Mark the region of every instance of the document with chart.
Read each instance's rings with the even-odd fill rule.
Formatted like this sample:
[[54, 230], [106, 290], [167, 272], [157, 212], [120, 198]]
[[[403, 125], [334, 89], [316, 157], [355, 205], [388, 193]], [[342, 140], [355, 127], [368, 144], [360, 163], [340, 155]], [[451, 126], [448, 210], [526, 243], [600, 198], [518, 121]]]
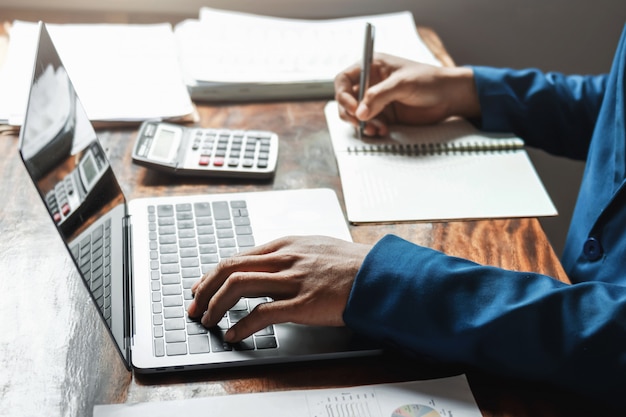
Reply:
[[94, 417], [138, 417], [149, 416], [154, 417], [178, 415], [227, 416], [288, 417], [298, 416], [315, 417], [478, 417], [482, 415], [477, 406], [465, 376], [457, 376], [430, 380], [327, 389], [301, 390], [230, 395], [182, 400], [132, 404], [102, 405], [94, 407]]
[[530, 160], [521, 139], [507, 134], [485, 134], [463, 119], [452, 119], [432, 126], [394, 126], [389, 137], [358, 139], [354, 127], [339, 118], [337, 105], [334, 101], [327, 104], [325, 112], [342, 185], [348, 220], [353, 223], [503, 218], [554, 216], [557, 212]]

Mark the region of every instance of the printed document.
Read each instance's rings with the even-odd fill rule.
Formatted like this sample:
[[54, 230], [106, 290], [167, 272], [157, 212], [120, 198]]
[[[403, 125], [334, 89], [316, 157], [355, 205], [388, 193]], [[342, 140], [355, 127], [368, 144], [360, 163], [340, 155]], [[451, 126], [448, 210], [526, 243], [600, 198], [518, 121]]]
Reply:
[[377, 36], [375, 50], [439, 66], [441, 65], [419, 36], [411, 12], [404, 12], [323, 20], [280, 18], [206, 8], [201, 8], [199, 20], [187, 20], [176, 25], [175, 30], [184, 78], [194, 99], [213, 100], [229, 100], [284, 97], [295, 98], [332, 97], [334, 93], [333, 84], [334, 77], [341, 71], [360, 60], [366, 22], [375, 25]]
[[181, 400], [131, 404], [99, 405], [94, 408], [94, 417], [168, 417], [180, 415], [194, 415], [210, 417], [233, 416], [284, 417], [302, 416], [311, 417], [481, 417], [481, 413], [476, 404], [465, 375], [429, 380], [330, 389], [318, 389], [231, 395]]

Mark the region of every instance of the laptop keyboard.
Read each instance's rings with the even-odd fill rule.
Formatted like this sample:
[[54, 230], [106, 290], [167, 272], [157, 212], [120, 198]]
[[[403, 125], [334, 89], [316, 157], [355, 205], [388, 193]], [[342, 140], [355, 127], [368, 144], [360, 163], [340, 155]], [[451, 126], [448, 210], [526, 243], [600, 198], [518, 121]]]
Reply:
[[191, 287], [203, 274], [213, 269], [221, 259], [227, 258], [255, 245], [245, 200], [206, 202], [182, 204], [153, 205], [148, 207], [151, 281], [152, 316], [155, 356], [169, 356], [238, 350], [272, 349], [278, 347], [273, 325], [236, 344], [227, 344], [222, 338], [227, 329], [250, 312], [257, 304], [272, 300], [264, 298], [241, 299], [222, 319], [215, 328], [205, 329], [199, 321], [188, 318], [186, 310], [192, 299]]
[[104, 223], [97, 226], [88, 234], [79, 241], [79, 243], [71, 247], [72, 254], [78, 262], [80, 269], [93, 297], [109, 327], [111, 326], [111, 219], [107, 219]]

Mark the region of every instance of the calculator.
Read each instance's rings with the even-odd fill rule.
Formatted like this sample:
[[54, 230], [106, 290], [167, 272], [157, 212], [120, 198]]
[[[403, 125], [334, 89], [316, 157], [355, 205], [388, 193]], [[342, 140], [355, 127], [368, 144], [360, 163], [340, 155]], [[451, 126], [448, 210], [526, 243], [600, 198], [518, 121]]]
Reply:
[[98, 184], [109, 168], [109, 164], [104, 152], [97, 142], [93, 142], [79, 154], [77, 164], [74, 169], [58, 180], [54, 185], [45, 195], [44, 199], [47, 207], [55, 222], [65, 233], [72, 229], [77, 216], [82, 216], [87, 211], [93, 209], [92, 205], [85, 207], [90, 192], [98, 193]]
[[257, 179], [271, 178], [275, 172], [278, 156], [279, 139], [276, 133], [263, 130], [243, 130], [189, 127], [170, 123], [155, 121], [147, 121], [141, 124], [132, 155], [133, 161], [142, 166], [179, 175]]

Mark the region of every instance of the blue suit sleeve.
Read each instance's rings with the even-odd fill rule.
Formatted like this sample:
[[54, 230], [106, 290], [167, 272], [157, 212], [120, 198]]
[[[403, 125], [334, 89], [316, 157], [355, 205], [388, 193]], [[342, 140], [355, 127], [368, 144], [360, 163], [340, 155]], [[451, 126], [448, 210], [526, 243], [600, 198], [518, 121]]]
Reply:
[[524, 139], [528, 145], [542, 149], [553, 154], [581, 160], [585, 160], [596, 121], [599, 113], [607, 82], [608, 75], [587, 76], [573, 75], [566, 76], [559, 73], [544, 73], [535, 69], [519, 70], [503, 69], [475, 66], [473, 70], [482, 113], [481, 129], [494, 132], [499, 131], [511, 132]]
[[461, 363], [497, 374], [547, 382], [584, 393], [622, 407], [626, 407], [623, 390], [626, 385], [626, 289], [620, 286], [597, 282], [569, 285], [540, 274], [516, 272], [481, 265], [413, 244], [393, 236], [387, 236], [378, 242], [366, 258], [356, 278], [344, 315], [346, 324], [358, 332], [424, 356], [447, 362]]

